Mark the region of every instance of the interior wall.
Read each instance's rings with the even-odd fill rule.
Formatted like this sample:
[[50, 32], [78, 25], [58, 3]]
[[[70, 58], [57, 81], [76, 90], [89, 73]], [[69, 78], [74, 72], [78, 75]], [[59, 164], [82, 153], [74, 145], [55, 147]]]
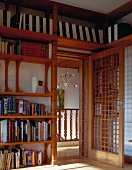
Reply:
[[[65, 90], [64, 107], [67, 108], [77, 108], [78, 110], [79, 106], [79, 88], [75, 89], [72, 84], [69, 84], [69, 86], [66, 90], [63, 85], [60, 86], [60, 90], [61, 89]], [[79, 74], [77, 69], [69, 69], [69, 67], [67, 71], [70, 73], [74, 73], [75, 75], [76, 76], [72, 77], [71, 82], [75, 82], [75, 83], [79, 84]], [[60, 78], [60, 76], [62, 73], [65, 74], [66, 70], [65, 68], [58, 68], [57, 71], [57, 83], [59, 83], [61, 81], [63, 80]]]

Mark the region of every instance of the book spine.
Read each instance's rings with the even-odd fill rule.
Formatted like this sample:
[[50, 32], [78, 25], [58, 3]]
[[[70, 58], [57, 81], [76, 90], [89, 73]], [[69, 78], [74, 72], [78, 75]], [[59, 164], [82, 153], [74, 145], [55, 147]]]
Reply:
[[36, 16], [36, 32], [40, 32], [40, 23], [39, 16]]

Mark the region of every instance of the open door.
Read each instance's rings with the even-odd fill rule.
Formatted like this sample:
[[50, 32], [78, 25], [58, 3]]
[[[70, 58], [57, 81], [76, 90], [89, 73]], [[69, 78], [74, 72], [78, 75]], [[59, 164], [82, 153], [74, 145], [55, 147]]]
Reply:
[[89, 61], [89, 119], [89, 133], [90, 137], [89, 144], [89, 158], [94, 159], [117, 166], [122, 167], [124, 166], [124, 116], [123, 112], [124, 90], [124, 51], [123, 47], [115, 47], [117, 48], [110, 49], [90, 56]]

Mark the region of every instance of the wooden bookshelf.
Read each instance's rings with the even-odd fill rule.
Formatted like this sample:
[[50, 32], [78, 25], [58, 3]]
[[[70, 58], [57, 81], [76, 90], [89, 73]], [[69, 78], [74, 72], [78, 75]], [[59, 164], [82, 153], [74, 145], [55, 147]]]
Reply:
[[48, 140], [44, 141], [39, 141], [25, 142], [19, 142], [5, 143], [0, 143], [0, 146], [12, 146], [19, 145], [32, 144], [39, 144], [37, 143], [42, 144], [49, 143], [53, 143], [53, 140]]
[[4, 115], [0, 116], [0, 119], [55, 119], [59, 117], [60, 116], [46, 115], [21, 115], [15, 114], [17, 115], [8, 115], [2, 116]]
[[19, 92], [0, 92], [0, 95], [3, 96], [21, 96], [34, 97], [52, 97], [53, 95], [52, 91], [51, 93], [44, 94], [42, 93], [33, 93]]

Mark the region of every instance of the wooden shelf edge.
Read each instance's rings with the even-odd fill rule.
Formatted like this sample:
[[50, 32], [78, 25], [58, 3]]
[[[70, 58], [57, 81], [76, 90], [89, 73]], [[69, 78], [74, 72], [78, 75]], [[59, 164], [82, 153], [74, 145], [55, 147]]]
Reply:
[[15, 28], [3, 26], [0, 26], [0, 35], [4, 37], [16, 38], [23, 39], [32, 40], [41, 41], [45, 41], [50, 42], [57, 39], [57, 37], [53, 35], [47, 34], [36, 32], [25, 30]]
[[73, 39], [61, 37], [58, 36], [58, 42], [57, 40], [58, 45], [57, 43], [58, 47], [60, 47], [69, 48], [81, 50], [91, 51], [95, 51], [99, 50], [104, 49], [106, 48], [106, 44], [91, 42], [80, 40]]
[[53, 140], [48, 140], [46, 141], [39, 141], [25, 142], [18, 142], [4, 143], [0, 143], [0, 146], [4, 146], [7, 145], [11, 146], [18, 145], [30, 144], [43, 143], [53, 143]]
[[132, 35], [128, 35], [130, 36], [127, 36], [117, 40], [110, 43], [106, 44], [107, 47], [111, 47], [120, 46], [121, 45], [126, 47], [132, 45]]
[[26, 56], [22, 55], [14, 54], [0, 53], [0, 60], [4, 60], [8, 59], [12, 61], [18, 61], [19, 60], [23, 62], [35, 63], [36, 64], [41, 64], [53, 62], [53, 59], [44, 58], [40, 57], [30, 56]]
[[19, 119], [17, 118], [22, 119], [50, 119], [48, 118], [53, 119], [59, 118], [62, 116], [52, 115], [2, 115], [1, 114], [0, 119]]
[[6, 95], [13, 96], [23, 96], [36, 97], [52, 97], [53, 95], [52, 91], [51, 93], [45, 93], [47, 94], [43, 93], [33, 93], [19, 92], [0, 92], [0, 95], [4, 95], [8, 96]]

